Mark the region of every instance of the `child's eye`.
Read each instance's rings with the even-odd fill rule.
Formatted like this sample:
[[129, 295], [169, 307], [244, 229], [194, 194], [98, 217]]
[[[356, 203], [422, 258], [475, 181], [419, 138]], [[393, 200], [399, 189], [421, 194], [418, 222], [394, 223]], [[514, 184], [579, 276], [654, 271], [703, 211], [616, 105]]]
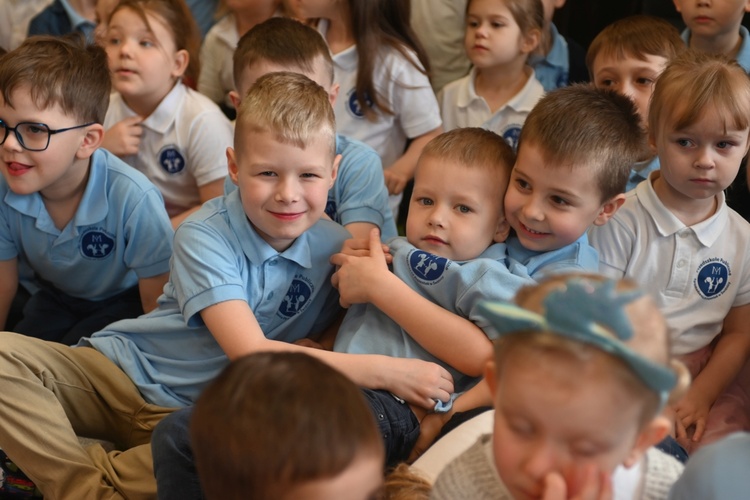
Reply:
[[478, 22], [473, 20], [470, 20], [466, 22], [468, 27], [476, 28], [479, 24]]
[[722, 149], [728, 149], [735, 145], [732, 143], [728, 141], [719, 141], [717, 144], [717, 148]]
[[154, 46], [154, 43], [150, 40], [142, 40], [140, 43], [141, 46], [149, 48]]
[[423, 206], [432, 206], [434, 203], [432, 199], [424, 197], [417, 199], [417, 203]]
[[258, 174], [259, 176], [270, 177], [275, 177], [276, 175], [276, 173], [271, 171], [263, 171]]
[[304, 173], [299, 176], [305, 179], [311, 179], [320, 177], [316, 174], [312, 173]]
[[455, 208], [461, 213], [465, 213], [464, 214], [473, 212], [471, 211], [473, 210], [469, 207], [465, 205], [459, 205]]
[[534, 430], [530, 423], [523, 421], [509, 421], [508, 424], [509, 429], [516, 435], [520, 437], [532, 437]]
[[689, 147], [692, 145], [692, 141], [691, 141], [688, 139], [680, 138], [682, 139], [678, 139], [674, 142], [677, 142], [675, 143], [682, 147]]
[[640, 85], [649, 86], [653, 85], [654, 81], [653, 79], [645, 77], [641, 77], [636, 79], [636, 82]]
[[550, 199], [554, 205], [563, 206], [567, 206], [571, 204], [565, 199], [561, 197], [557, 196], [552, 196]]
[[115, 37], [111, 37], [107, 39], [107, 44], [112, 45], [119, 45], [120, 41], [120, 39]]
[[24, 130], [24, 134], [34, 135], [45, 134], [46, 134], [48, 129], [45, 127], [32, 124], [27, 124]]
[[597, 83], [597, 87], [608, 87], [613, 85], [614, 84], [614, 80], [610, 79], [602, 79]]
[[499, 22], [494, 22], [490, 25], [494, 28], [500, 28], [504, 26], [504, 24]]
[[524, 190], [529, 190], [531, 189], [531, 185], [526, 181], [522, 179], [516, 179], [516, 184], [519, 190], [526, 191]]

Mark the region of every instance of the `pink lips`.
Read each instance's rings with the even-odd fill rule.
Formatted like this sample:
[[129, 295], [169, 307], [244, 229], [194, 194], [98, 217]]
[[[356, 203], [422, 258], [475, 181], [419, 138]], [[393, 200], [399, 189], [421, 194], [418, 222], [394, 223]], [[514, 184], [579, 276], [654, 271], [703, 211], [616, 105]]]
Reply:
[[445, 245], [446, 243], [445, 241], [438, 237], [434, 236], [427, 236], [423, 238], [423, 241], [430, 244], [437, 245]]
[[293, 221], [299, 218], [303, 215], [304, 212], [288, 213], [269, 212], [274, 216], [274, 217], [283, 221]]
[[16, 162], [12, 162], [8, 164], [7, 170], [9, 175], [14, 176], [19, 176], [23, 175], [30, 170], [32, 167], [22, 164]]

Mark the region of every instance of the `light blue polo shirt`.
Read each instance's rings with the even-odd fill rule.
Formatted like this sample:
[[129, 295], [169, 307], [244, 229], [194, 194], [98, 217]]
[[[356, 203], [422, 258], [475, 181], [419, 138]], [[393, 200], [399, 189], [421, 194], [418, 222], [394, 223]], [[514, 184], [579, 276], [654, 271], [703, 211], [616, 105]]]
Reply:
[[[383, 170], [380, 157], [374, 149], [360, 141], [336, 134], [336, 154], [342, 156], [335, 182], [329, 191], [325, 213], [334, 221], [342, 225], [358, 222], [370, 223], [379, 227], [381, 232], [381, 240], [385, 241], [397, 236], [397, 228], [388, 202], [389, 196], [385, 184]], [[224, 186], [225, 194], [234, 191], [237, 187], [227, 175]]]
[[578, 240], [562, 248], [545, 252], [541, 252], [529, 250], [522, 246], [518, 238], [514, 235], [509, 237], [506, 242], [509, 261], [507, 266], [514, 275], [527, 276], [536, 281], [552, 274], [567, 272], [598, 272], [599, 266], [599, 259], [598, 252], [588, 243], [588, 237], [585, 232]]
[[568, 85], [569, 77], [569, 51], [567, 42], [564, 37], [560, 35], [554, 23], [550, 23], [550, 27], [553, 43], [549, 53], [545, 56], [541, 55], [530, 55], [528, 63], [534, 70], [537, 80], [539, 80], [546, 92]]
[[176, 230], [170, 279], [155, 311], [139, 318], [117, 321], [78, 344], [93, 346], [120, 367], [135, 383], [146, 400], [154, 404], [170, 407], [180, 407], [193, 404], [201, 391], [230, 362], [198, 314], [207, 307], [227, 300], [242, 300], [248, 303], [267, 339], [292, 342], [321, 331], [330, 324], [340, 311], [337, 293], [329, 281], [334, 268], [329, 262], [330, 256], [339, 251], [349, 234], [339, 225], [327, 220], [321, 220], [295, 240], [289, 248], [279, 253], [264, 241], [251, 226], [243, 210], [238, 191], [208, 201]]
[[[99, 149], [91, 156], [88, 181], [79, 206], [71, 221], [61, 230], [57, 229], [46, 208], [40, 194], [19, 195], [11, 191], [4, 179], [0, 176], [0, 195], [4, 202], [0, 206], [0, 260], [17, 258], [21, 269], [31, 269], [36, 275], [69, 296], [94, 301], [106, 299], [137, 285], [139, 278], [149, 278], [168, 272], [172, 248], [173, 231], [160, 193], [146, 177], [104, 149]], [[21, 284], [32, 293], [40, 286], [28, 272]]]
[[660, 168], [660, 162], [658, 156], [654, 156], [654, 157], [644, 162], [639, 162], [635, 164], [633, 168], [631, 168], [630, 176], [626, 185], [625, 192], [632, 190], [649, 177], [650, 173]]
[[[746, 27], [741, 25], [739, 31], [741, 39], [741, 43], [740, 48], [736, 56], [736, 59], [738, 63], [746, 72], [750, 74], [750, 33]], [[681, 34], [683, 40], [688, 47], [691, 33], [688, 27]]]
[[[479, 313], [477, 306], [482, 300], [509, 301], [520, 287], [531, 283], [530, 279], [511, 275], [506, 264], [506, 246], [502, 243], [494, 243], [476, 259], [463, 262], [452, 261], [418, 249], [402, 237], [389, 241], [390, 251], [393, 257], [392, 271], [412, 289], [432, 302], [478, 325], [491, 338], [496, 337], [490, 325]], [[372, 304], [356, 304], [349, 308], [341, 325], [334, 346], [334, 351], [352, 353], [378, 354], [396, 357], [418, 359], [438, 363], [450, 372], [453, 377], [456, 392], [464, 391], [476, 382], [476, 378], [466, 376], [428, 352], [394, 321]], [[419, 310], [413, 312], [417, 315], [422, 314]]]

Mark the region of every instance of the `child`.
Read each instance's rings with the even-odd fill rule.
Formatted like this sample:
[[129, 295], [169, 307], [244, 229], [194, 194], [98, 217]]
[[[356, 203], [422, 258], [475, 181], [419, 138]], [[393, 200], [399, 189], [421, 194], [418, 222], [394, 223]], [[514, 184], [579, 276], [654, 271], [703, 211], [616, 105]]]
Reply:
[[642, 149], [642, 133], [634, 106], [630, 100], [611, 91], [595, 89], [585, 84], [577, 84], [554, 90], [541, 99], [528, 116], [520, 138], [518, 154], [505, 200], [505, 215], [515, 234], [507, 241], [510, 258], [524, 268], [511, 267], [511, 271], [519, 275], [526, 273], [537, 281], [546, 274], [566, 270], [592, 271], [598, 269], [598, 255], [588, 244], [586, 232], [593, 225], [604, 225], [624, 202], [623, 192], [630, 167]]
[[[236, 91], [232, 90], [229, 95], [235, 109], [240, 105], [241, 98], [259, 77], [271, 71], [292, 71], [302, 73], [327, 90], [332, 106], [336, 101], [339, 88], [333, 81], [333, 63], [327, 45], [320, 35], [312, 28], [289, 18], [275, 17], [253, 27], [241, 37], [234, 54], [234, 70]], [[379, 156], [372, 148], [356, 140], [337, 134], [336, 139], [336, 155], [342, 155], [334, 187], [329, 191], [326, 214], [330, 219], [341, 224], [356, 238], [368, 238], [371, 228], [378, 227], [384, 240], [397, 236], [396, 226], [388, 201], [388, 193], [383, 180], [383, 172]], [[236, 188], [227, 178], [225, 182], [225, 190]]]
[[241, 0], [221, 0], [219, 9], [220, 19], [208, 32], [201, 48], [200, 57], [202, 65], [197, 85], [198, 91], [205, 95], [220, 106], [230, 119], [235, 119], [236, 111], [229, 97], [229, 92], [235, 89], [233, 73], [233, 54], [241, 36], [258, 23], [262, 22], [274, 15], [279, 7], [280, 0], [245, 1]]
[[103, 49], [86, 45], [80, 34], [57, 38], [43, 37], [28, 39], [19, 48], [3, 56], [0, 66], [0, 151], [0, 196], [4, 201], [0, 206], [0, 326], [5, 327], [11, 303], [19, 287], [31, 294], [15, 330], [34, 337], [71, 344], [119, 319], [135, 317], [156, 308], [156, 300], [168, 278], [173, 233], [159, 193], [146, 178], [106, 151], [99, 149], [104, 131], [102, 125], [109, 98], [110, 80]]
[[103, 147], [123, 158], [127, 163], [145, 173], [163, 194], [167, 210], [175, 227], [204, 202], [223, 193], [223, 183], [227, 168], [224, 152], [231, 143], [232, 126], [217, 105], [204, 96], [188, 88], [182, 81], [183, 75], [195, 81], [198, 74], [197, 48], [199, 43], [194, 22], [183, 0], [123, 0], [116, 6], [109, 19], [105, 44], [113, 77], [114, 94], [105, 121], [106, 134]]
[[[381, 354], [403, 358], [416, 358], [439, 363], [451, 373], [456, 393], [461, 393], [475, 384], [491, 348], [486, 329], [487, 324], [476, 315], [479, 300], [493, 297], [499, 300], [510, 298], [517, 288], [531, 281], [508, 273], [505, 243], [509, 228], [503, 214], [502, 203], [514, 157], [511, 148], [495, 133], [477, 128], [460, 128], [442, 134], [428, 143], [419, 159], [406, 225], [406, 237], [389, 241], [393, 272], [389, 272], [377, 241], [371, 239], [368, 257], [338, 254], [331, 261], [340, 267], [333, 279], [340, 291], [342, 304], [350, 307], [335, 338], [334, 352]], [[403, 404], [387, 391], [364, 389], [374, 412], [380, 416], [378, 422], [386, 444], [387, 463], [391, 465], [408, 457], [419, 435], [419, 423], [426, 413], [422, 408]], [[451, 407], [438, 404], [437, 411], [447, 411]]]
[[527, 115], [544, 93], [544, 89], [534, 75], [534, 71], [527, 63], [528, 55], [538, 48], [544, 25], [544, 14], [541, 0], [470, 0], [467, 7], [465, 41], [466, 52], [473, 65], [469, 75], [446, 85], [439, 95], [444, 128], [450, 130], [458, 127], [479, 126], [498, 133], [515, 149], [522, 126]]
[[[227, 151], [230, 174], [240, 189], [206, 204], [176, 231], [170, 277], [156, 311], [139, 318], [117, 322], [70, 347], [4, 332], [0, 344], [0, 430], [0, 446], [48, 498], [152, 498], [156, 493], [149, 442], [154, 425], [175, 408], [192, 404], [203, 389], [232, 359], [255, 351], [305, 349], [289, 343], [326, 328], [338, 313], [337, 295], [330, 285], [330, 256], [349, 234], [336, 224], [322, 219], [327, 193], [336, 175], [334, 116], [325, 91], [302, 75], [278, 74], [260, 79], [243, 101], [236, 128], [237, 147]], [[364, 376], [376, 377], [400, 391], [409, 383], [412, 392], [434, 390], [427, 383], [404, 380], [390, 360], [362, 357], [357, 360]], [[108, 456], [99, 445], [83, 450], [75, 433], [115, 442], [122, 451]], [[309, 349], [322, 357], [337, 358], [333, 353]], [[422, 368], [412, 364], [404, 369]]]
[[700, 51], [715, 54], [723, 54], [737, 61], [746, 72], [750, 73], [750, 32], [741, 24], [745, 13], [750, 11], [750, 3], [745, 0], [723, 0], [706, 3], [692, 0], [673, 0], [676, 9], [681, 15], [686, 27], [682, 34], [683, 41], [691, 48]]
[[368, 144], [379, 153], [383, 165], [386, 185], [391, 196], [391, 208], [396, 220], [403, 190], [413, 175], [420, 152], [427, 142], [442, 131], [440, 111], [428, 77], [429, 67], [426, 55], [409, 24], [410, 3], [402, 0], [328, 0], [321, 2], [298, 2], [291, 6], [296, 17], [304, 19], [318, 18], [318, 29], [326, 40], [333, 56], [335, 76], [333, 81], [340, 86], [343, 96], [335, 104], [338, 132]]
[[197, 401], [191, 425], [191, 435], [194, 446], [198, 473], [208, 500], [246, 499], [252, 491], [252, 498], [257, 500], [292, 499], [338, 499], [365, 500], [375, 498], [382, 482], [383, 446], [372, 415], [361, 392], [347, 377], [324, 363], [302, 353], [265, 352], [248, 355], [233, 361], [206, 389]]
[[675, 405], [677, 439], [689, 452], [733, 430], [749, 430], [746, 393], [739, 385], [749, 379], [742, 371], [750, 354], [750, 338], [745, 330], [750, 318], [750, 265], [746, 243], [750, 240], [750, 225], [726, 205], [723, 191], [734, 179], [749, 145], [750, 121], [750, 82], [740, 66], [727, 58], [688, 50], [671, 62], [656, 82], [649, 111], [649, 141], [659, 156], [661, 168], [628, 194], [622, 209], [607, 226], [593, 229], [590, 236], [601, 257], [601, 272], [614, 277], [627, 276], [637, 281], [655, 297], [671, 328], [673, 350], [688, 366], [695, 380], [686, 396]]
[[572, 39], [559, 33], [553, 21], [555, 11], [565, 6], [566, 0], [542, 0], [544, 8], [544, 29], [542, 33], [539, 50], [529, 56], [528, 64], [534, 69], [535, 75], [546, 92], [574, 83], [588, 82], [589, 78], [585, 63], [585, 49]]
[[83, 33], [89, 42], [93, 41], [93, 35], [96, 24], [96, 5], [98, 0], [55, 0], [30, 20], [28, 28], [28, 36], [41, 35], [50, 35], [59, 36], [74, 32]]
[[493, 434], [484, 436], [443, 470], [436, 480], [431, 498], [608, 498], [612, 495], [611, 474], [618, 465], [633, 468], [639, 479], [628, 498], [663, 498], [683, 467], [672, 458], [650, 447], [668, 433], [669, 420], [659, 414], [671, 395], [676, 398], [688, 382], [684, 369], [669, 361], [667, 327], [652, 299], [628, 285], [585, 275], [563, 275], [521, 290], [515, 299], [516, 305], [484, 302], [483, 313], [501, 337], [495, 342], [495, 357], [485, 370], [495, 406]]
[[[648, 107], [655, 80], [670, 60], [686, 48], [677, 29], [670, 23], [660, 18], [643, 15], [633, 15], [617, 21], [604, 28], [593, 40], [586, 55], [586, 62], [594, 85], [598, 88], [610, 88], [632, 99], [638, 110], [644, 131], [648, 129]], [[659, 161], [654, 152], [645, 145], [642, 155], [632, 167], [626, 190], [631, 190], [648, 177], [651, 172], [659, 168]]]

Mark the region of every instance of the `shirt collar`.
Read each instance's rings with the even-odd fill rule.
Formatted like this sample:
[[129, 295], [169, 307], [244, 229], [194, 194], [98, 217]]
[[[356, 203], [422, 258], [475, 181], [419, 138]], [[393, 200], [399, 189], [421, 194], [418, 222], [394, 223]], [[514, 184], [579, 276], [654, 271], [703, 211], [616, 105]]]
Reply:
[[142, 125], [161, 134], [165, 133], [176, 119], [176, 112], [180, 107], [187, 93], [187, 87], [179, 81], [175, 85], [159, 104], [155, 110], [142, 122]]

